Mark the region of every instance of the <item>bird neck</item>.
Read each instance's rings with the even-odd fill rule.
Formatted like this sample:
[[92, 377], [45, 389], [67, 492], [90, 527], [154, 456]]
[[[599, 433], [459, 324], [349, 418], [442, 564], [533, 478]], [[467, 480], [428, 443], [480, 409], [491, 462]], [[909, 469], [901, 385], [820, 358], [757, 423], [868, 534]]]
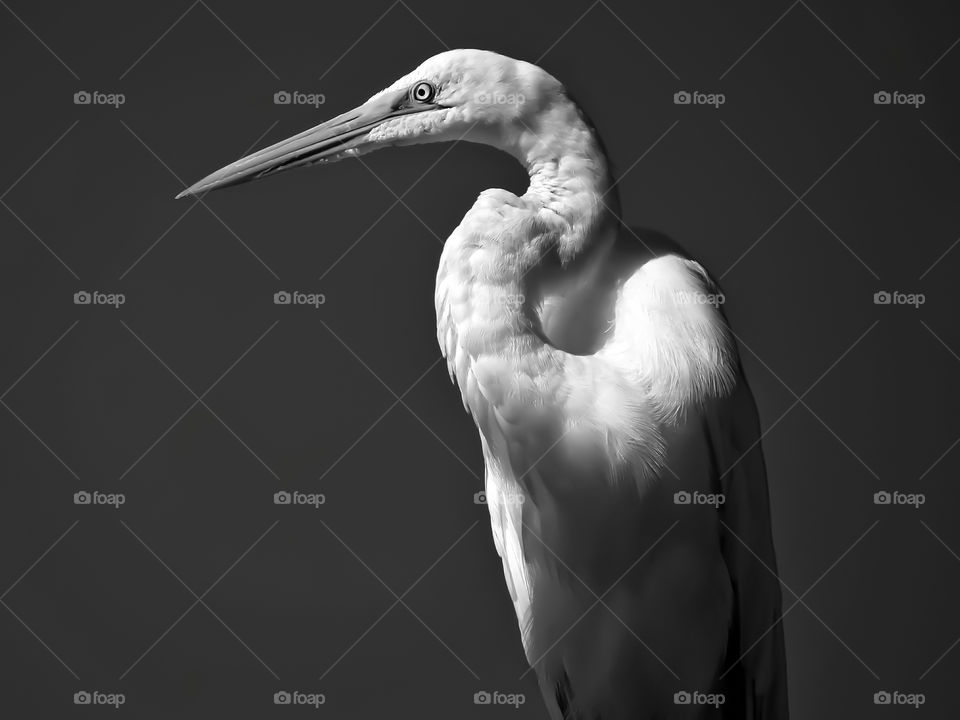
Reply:
[[557, 251], [561, 261], [565, 263], [602, 242], [619, 219], [620, 211], [618, 195], [614, 187], [607, 158], [596, 131], [577, 105], [562, 93], [528, 123], [521, 123], [521, 129], [507, 149], [524, 165], [530, 175], [530, 184], [523, 198], [535, 206], [546, 210], [565, 224], [557, 241]]
[[528, 170], [531, 184], [520, 199], [505, 190], [485, 190], [444, 247], [437, 278], [438, 338], [462, 386], [466, 387], [467, 359], [494, 352], [502, 358], [522, 357], [525, 351], [550, 354], [554, 351], [537, 333], [534, 306], [543, 288], [535, 286], [543, 268], [550, 268], [555, 278], [585, 281], [603, 262], [613, 246], [619, 217], [619, 202], [611, 179], [607, 159], [597, 135], [572, 101], [562, 96], [521, 128], [484, 141], [514, 155]]

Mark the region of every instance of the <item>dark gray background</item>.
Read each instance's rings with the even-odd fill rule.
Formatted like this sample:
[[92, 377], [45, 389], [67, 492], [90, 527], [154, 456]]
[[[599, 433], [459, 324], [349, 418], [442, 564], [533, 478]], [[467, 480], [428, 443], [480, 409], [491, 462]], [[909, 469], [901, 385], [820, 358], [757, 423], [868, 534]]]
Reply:
[[[626, 220], [672, 235], [720, 277], [764, 427], [777, 549], [785, 588], [786, 628], [792, 707], [797, 718], [956, 717], [960, 588], [957, 395], [960, 340], [952, 278], [960, 265], [958, 80], [960, 16], [954, 3], [779, 3], [486, 2], [54, 3], [8, 0], [0, 10], [4, 99], [0, 287], [4, 348], [0, 362], [2, 470], [0, 513], [0, 701], [6, 718], [114, 712], [72, 706], [73, 692], [83, 689], [126, 694], [120, 717], [546, 717], [524, 658], [484, 507], [473, 503], [482, 469], [478, 438], [437, 358], [432, 289], [440, 243], [484, 187], [524, 188], [524, 176], [508, 157], [468, 144], [395, 150], [191, 200], [173, 201], [176, 191], [242, 154], [347, 110], [444, 47], [481, 47], [538, 62], [566, 83], [600, 129], [619, 175]], [[277, 689], [325, 693], [320, 713], [271, 704]], [[325, 493], [323, 508], [275, 507], [271, 495], [281, 489]], [[320, 310], [273, 305], [272, 294], [282, 289], [325, 293]], [[924, 692], [921, 711], [872, 705], [874, 691]], [[926, 493], [923, 508], [875, 506], [872, 493], [882, 489]], [[480, 688], [528, 695], [521, 710], [473, 705]], [[672, 94], [683, 89], [726, 94], [722, 108], [676, 106]], [[123, 509], [75, 506], [74, 491], [124, 492]], [[123, 308], [75, 306], [74, 291], [124, 292]], [[922, 308], [873, 305], [875, 291], [924, 292]], [[120, 109], [72, 104], [79, 90], [125, 93]], [[875, 91], [924, 92], [921, 108], [874, 105]], [[274, 105], [280, 89], [325, 94], [321, 108]], [[366, 632], [421, 575], [414, 589]]]

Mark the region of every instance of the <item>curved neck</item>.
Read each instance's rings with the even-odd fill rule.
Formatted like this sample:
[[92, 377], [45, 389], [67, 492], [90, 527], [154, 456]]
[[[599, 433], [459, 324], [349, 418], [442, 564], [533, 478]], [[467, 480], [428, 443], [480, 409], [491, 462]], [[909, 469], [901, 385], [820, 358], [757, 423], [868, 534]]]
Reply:
[[463, 388], [468, 386], [468, 359], [481, 352], [499, 351], [504, 357], [516, 355], [519, 348], [535, 348], [548, 355], [555, 351], [540, 333], [535, 304], [553, 290], [594, 286], [589, 280], [600, 270], [614, 243], [619, 216], [619, 201], [610, 176], [607, 159], [596, 133], [573, 102], [561, 95], [537, 113], [494, 129], [488, 126], [468, 138], [511, 153], [529, 171], [530, 183], [522, 198], [502, 190], [486, 190], [445, 244], [437, 277], [438, 338]]
[[604, 237], [606, 228], [619, 220], [620, 210], [618, 194], [614, 188], [607, 158], [596, 132], [574, 102], [563, 94], [539, 112], [529, 124], [521, 122], [520, 129], [503, 149], [512, 154], [524, 165], [530, 176], [530, 184], [523, 198], [554, 213], [565, 221], [569, 228], [562, 236], [558, 250], [562, 260], [567, 261]]

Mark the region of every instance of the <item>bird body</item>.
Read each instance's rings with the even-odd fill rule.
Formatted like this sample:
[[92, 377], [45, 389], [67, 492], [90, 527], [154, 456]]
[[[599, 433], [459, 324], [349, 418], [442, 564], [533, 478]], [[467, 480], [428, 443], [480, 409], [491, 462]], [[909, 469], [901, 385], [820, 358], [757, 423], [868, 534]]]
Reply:
[[[559, 717], [594, 717], [570, 712], [582, 706], [604, 718], [651, 717], [687, 711], [674, 705], [673, 694], [687, 687], [710, 691], [724, 661], [733, 593], [717, 540], [720, 534], [717, 513], [674, 505], [675, 492], [717, 493], [702, 414], [711, 400], [732, 389], [735, 372], [727, 335], [713, 307], [683, 302], [683, 298], [709, 291], [695, 266], [672, 255], [650, 260], [613, 290], [615, 318], [606, 343], [593, 355], [574, 355], [550, 344], [531, 319], [524, 260], [510, 255], [530, 252], [527, 242], [512, 251], [510, 225], [521, 228], [540, 202], [487, 190], [448, 241], [441, 258], [437, 287], [438, 339], [480, 433], [486, 468], [486, 495], [493, 532], [529, 662], [536, 667]], [[687, 681], [677, 687], [671, 673]]]
[[779, 594], [756, 409], [740, 368], [734, 341], [716, 300], [718, 292], [704, 268], [661, 239], [644, 240], [621, 222], [619, 201], [602, 146], [593, 127], [556, 79], [534, 65], [483, 51], [457, 50], [433, 57], [352, 112], [228, 166], [189, 189], [187, 193], [232, 184], [290, 167], [360, 154], [382, 146], [462, 139], [488, 144], [515, 156], [529, 172], [530, 184], [522, 196], [502, 189], [484, 190], [450, 236], [440, 258], [436, 287], [437, 337], [451, 374], [479, 431], [485, 465], [485, 488], [493, 534], [527, 658], [536, 671], [550, 715], [556, 720], [609, 720], [714, 717], [766, 720], [787, 718]]

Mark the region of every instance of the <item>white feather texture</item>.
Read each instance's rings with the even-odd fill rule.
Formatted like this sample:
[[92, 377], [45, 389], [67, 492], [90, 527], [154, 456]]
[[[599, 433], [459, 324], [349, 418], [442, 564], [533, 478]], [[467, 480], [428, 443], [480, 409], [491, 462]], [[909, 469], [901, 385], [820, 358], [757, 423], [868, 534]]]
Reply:
[[[682, 515], [672, 498], [678, 489], [712, 493], [725, 486], [718, 462], [733, 466], [754, 449], [755, 424], [729, 329], [718, 307], [724, 299], [701, 265], [673, 252], [645, 253], [620, 225], [606, 157], [590, 124], [555, 79], [535, 66], [476, 51], [456, 51], [435, 57], [388, 90], [426, 76], [438, 85], [440, 102], [452, 105], [431, 118], [405, 119], [383, 127], [384, 139], [429, 141], [459, 137], [492, 145], [516, 157], [530, 173], [530, 185], [521, 197], [501, 188], [483, 191], [444, 245], [436, 285], [437, 338], [449, 369], [480, 432], [486, 468], [485, 485], [493, 536], [529, 662], [537, 668], [552, 717], [654, 718], [676, 716], [660, 667], [633, 642], [640, 634], [659, 641], [658, 650], [692, 687], [711, 688], [727, 650], [733, 612], [755, 602], [759, 619], [769, 617], [779, 608], [778, 587], [743, 570], [743, 558], [724, 559], [717, 514]], [[751, 455], [752, 478], [736, 473], [738, 503], [752, 509], [736, 519], [773, 563], [763, 469]], [[670, 535], [619, 590], [617, 622], [597, 617], [578, 627], [606, 582], [617, 581], [662, 540], [664, 527]], [[758, 669], [741, 692], [779, 712], [786, 700], [775, 669]], [[477, 96], [526, 96], [526, 102], [499, 109], [476, 103]], [[776, 633], [762, 646], [770, 668], [783, 659]], [[761, 625], [752, 617], [740, 620], [744, 637]], [[596, 674], [625, 673], [620, 680], [599, 680]], [[764, 587], [757, 599], [740, 594], [756, 587]]]
[[[436, 278], [437, 340], [481, 437], [486, 468], [486, 494], [494, 539], [528, 659], [538, 676], [552, 720], [647, 720], [693, 716], [701, 709], [674, 704], [674, 691], [723, 688], [727, 701], [719, 713], [738, 720], [783, 720], [786, 716], [784, 658], [766, 482], [756, 410], [719, 305], [722, 298], [702, 267], [668, 243], [642, 243], [621, 221], [618, 193], [596, 131], [556, 79], [536, 66], [483, 50], [453, 50], [431, 58], [359, 107], [226, 166], [182, 192], [191, 195], [301, 166], [329, 162], [389, 146], [464, 140], [490, 145], [515, 157], [529, 173], [529, 186], [521, 196], [501, 189], [484, 190], [445, 244]], [[724, 496], [723, 507], [686, 506], [677, 498], [692, 493]]]

